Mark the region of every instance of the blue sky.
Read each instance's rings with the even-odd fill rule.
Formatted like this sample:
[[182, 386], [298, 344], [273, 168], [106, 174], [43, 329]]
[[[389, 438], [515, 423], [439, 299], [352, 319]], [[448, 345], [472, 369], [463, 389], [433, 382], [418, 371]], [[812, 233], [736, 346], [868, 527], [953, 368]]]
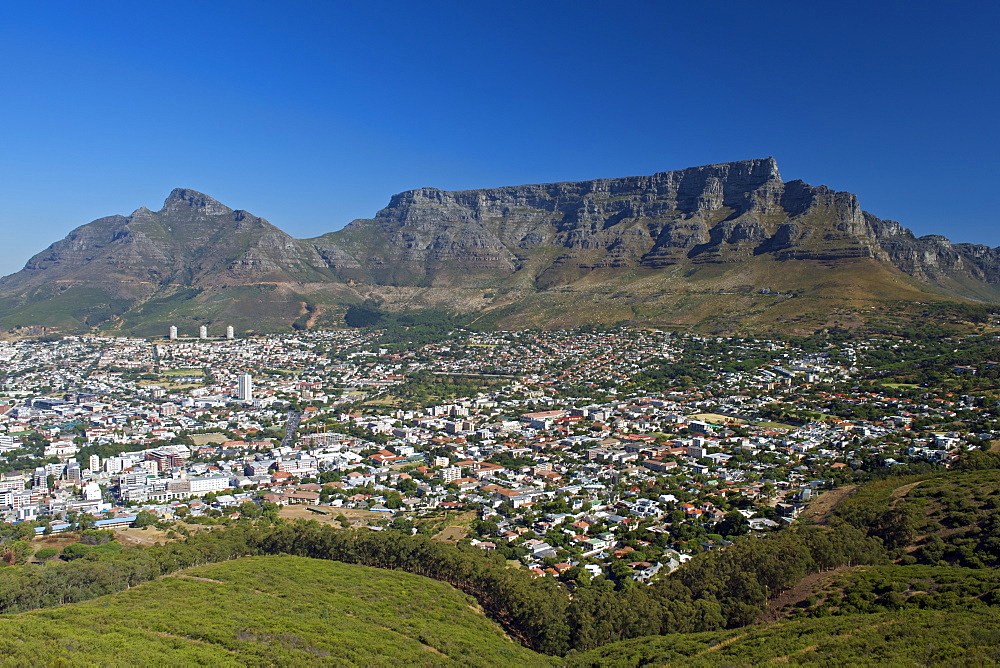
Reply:
[[370, 217], [398, 191], [424, 186], [458, 189], [632, 175], [773, 155], [784, 177], [857, 193], [865, 210], [906, 224], [918, 234], [940, 233], [954, 240], [1000, 245], [1000, 224], [994, 200], [1000, 175], [998, 5], [985, 2], [570, 2], [399, 2], [392, 0], [356, 2], [187, 2], [58, 2], [7, 4], [0, 21], [0, 113], [0, 275], [18, 270], [31, 255], [95, 218], [147, 206], [155, 210], [174, 186], [200, 190], [233, 207], [247, 209], [301, 239], [337, 229], [356, 217]]

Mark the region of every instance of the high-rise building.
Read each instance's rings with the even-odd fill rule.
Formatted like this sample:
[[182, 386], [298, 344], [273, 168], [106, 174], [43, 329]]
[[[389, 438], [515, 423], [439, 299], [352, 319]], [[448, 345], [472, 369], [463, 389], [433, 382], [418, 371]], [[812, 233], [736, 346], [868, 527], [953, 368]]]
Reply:
[[234, 327], [230, 325], [231, 326], [227, 326], [226, 333], [226, 338], [229, 339], [233, 339], [235, 335], [234, 332]]
[[91, 471], [95, 472], [100, 470], [100, 457], [95, 454], [89, 456], [89, 467]]
[[178, 337], [178, 330], [176, 326], [171, 325], [169, 328], [169, 340], [176, 340]]
[[208, 337], [208, 333], [207, 326], [203, 325], [199, 328], [199, 338], [202, 339], [207, 339]]
[[252, 401], [253, 387], [252, 376], [249, 374], [241, 374], [238, 379], [237, 390], [237, 398], [242, 401]]

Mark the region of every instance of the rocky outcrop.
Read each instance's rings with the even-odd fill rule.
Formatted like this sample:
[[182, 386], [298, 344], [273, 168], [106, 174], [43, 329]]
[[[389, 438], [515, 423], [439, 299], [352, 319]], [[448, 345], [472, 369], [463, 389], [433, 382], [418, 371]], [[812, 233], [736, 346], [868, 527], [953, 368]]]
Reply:
[[783, 182], [773, 158], [705, 166], [645, 176], [452, 192], [427, 187], [398, 194], [372, 219], [354, 221], [343, 230], [311, 241], [331, 270], [343, 277], [400, 285], [448, 285], [458, 281], [487, 283], [528, 270], [538, 276], [562, 272], [571, 279], [596, 268], [662, 268], [680, 264], [735, 263], [765, 254], [779, 260], [827, 260], [871, 258], [892, 264], [920, 280], [933, 283], [944, 277], [966, 277], [995, 284], [1000, 280], [999, 250], [927, 237], [917, 239], [897, 222], [881, 220], [862, 210], [855, 195], [797, 181]]
[[[218, 303], [234, 298], [226, 317], [266, 297], [269, 306], [260, 313], [290, 312], [283, 301], [334, 312], [344, 299], [404, 290], [434, 290], [436, 304], [447, 303], [449, 291], [475, 290], [494, 295], [501, 307], [511, 307], [502, 294], [520, 295], [583, 282], [590, 291], [603, 280], [615, 280], [619, 294], [632, 276], [682, 276], [708, 265], [741, 266], [762, 259], [775, 262], [873, 262], [902, 281], [901, 271], [945, 294], [1000, 302], [1000, 249], [955, 243], [938, 236], [917, 237], [898, 223], [863, 212], [855, 195], [797, 181], [783, 182], [773, 157], [705, 166], [644, 176], [451, 192], [427, 187], [400, 193], [371, 219], [355, 220], [341, 230], [308, 240], [296, 240], [260, 217], [230, 208], [195, 190], [175, 189], [157, 212], [142, 207], [128, 216], [109, 216], [80, 227], [29, 260], [23, 270], [0, 280], [0, 320], [34, 325], [39, 317], [70, 308], [75, 322], [95, 323], [132, 314], [143, 319], [142, 303], [171, 304], [172, 314], [189, 295]], [[99, 309], [79, 305], [89, 300], [99, 304]], [[262, 293], [240, 293], [248, 285]]]
[[325, 264], [311, 247], [289, 236], [263, 219], [243, 211], [230, 209], [208, 196], [192, 190], [176, 189], [170, 195], [159, 212], [142, 207], [128, 216], [110, 216], [77, 228], [66, 237], [30, 259], [22, 271], [3, 279], [0, 288], [26, 287], [44, 281], [134, 282], [155, 285], [197, 285], [236, 284], [255, 281], [329, 280], [329, 275], [317, 270]]

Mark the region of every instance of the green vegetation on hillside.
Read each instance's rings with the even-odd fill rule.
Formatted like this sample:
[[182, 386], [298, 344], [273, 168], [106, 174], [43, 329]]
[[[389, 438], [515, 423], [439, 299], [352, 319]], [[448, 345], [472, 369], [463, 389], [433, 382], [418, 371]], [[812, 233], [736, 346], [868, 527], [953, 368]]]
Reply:
[[[89, 599], [145, 583], [181, 569], [253, 555], [292, 555], [409, 572], [447, 583], [476, 599], [484, 612], [525, 647], [545, 654], [566, 656], [575, 665], [639, 665], [644, 661], [757, 663], [763, 661], [836, 662], [865, 643], [877, 643], [877, 657], [888, 662], [944, 662], [963, 653], [986, 661], [1000, 625], [981, 621], [1000, 604], [1000, 578], [984, 565], [995, 563], [1000, 468], [892, 477], [866, 484], [836, 507], [829, 526], [793, 526], [765, 537], [745, 537], [723, 551], [703, 552], [672, 574], [644, 587], [623, 574], [578, 579], [570, 586], [511, 567], [499, 552], [485, 552], [462, 542], [454, 546], [389, 528], [381, 532], [336, 529], [313, 521], [253, 525], [245, 523], [193, 535], [180, 543], [124, 550], [78, 550], [60, 560], [0, 568], [0, 610], [7, 613]], [[224, 647], [233, 638], [252, 645], [265, 636], [249, 629], [253, 602], [241, 610], [225, 610], [198, 635], [178, 633]], [[221, 586], [249, 576], [242, 566], [221, 564], [196, 571], [197, 576], [223, 581], [211, 600], [248, 600]], [[266, 580], [251, 587], [277, 597], [316, 594], [316, 585], [303, 588], [290, 578]], [[270, 632], [265, 639], [293, 653], [312, 643], [312, 625], [302, 631]], [[453, 657], [466, 650], [454, 645], [444, 648], [430, 630], [406, 630], [404, 634]], [[763, 628], [755, 624], [780, 595], [783, 614], [802, 618]], [[72, 633], [60, 610], [40, 614], [67, 626], [37, 640], [52, 645], [44, 652], [63, 651], [55, 639]], [[188, 595], [182, 578], [165, 578], [137, 590], [176, 588], [179, 600]], [[195, 591], [191, 616], [178, 613], [175, 621], [189, 623], [206, 608]], [[924, 632], [939, 621], [941, 613], [951, 615], [950, 634]], [[127, 640], [113, 634], [100, 634], [88, 647]], [[423, 589], [418, 587], [400, 598], [419, 600]], [[889, 565], [890, 558], [902, 563], [925, 562], [932, 566]], [[921, 649], [910, 646], [920, 632], [926, 640]], [[175, 632], [156, 625], [152, 630], [172, 637]], [[395, 620], [380, 625], [403, 633]], [[257, 650], [240, 646], [232, 651], [254, 654]], [[243, 575], [214, 576], [212, 569]], [[434, 615], [430, 603], [421, 625]], [[305, 605], [315, 618], [322, 611]], [[464, 648], [459, 635], [448, 638]]]
[[479, 392], [485, 391], [511, 381], [502, 379], [439, 374], [428, 371], [419, 371], [408, 375], [405, 381], [388, 389], [377, 400], [363, 403], [358, 408], [392, 406], [406, 410], [428, 406], [437, 403], [446, 403], [458, 398], [472, 396]]
[[948, 611], [971, 610], [989, 611], [989, 606], [1000, 605], [1000, 573], [992, 569], [925, 566], [894, 566], [857, 567], [834, 575], [798, 603], [791, 612], [792, 616], [824, 617], [828, 616], [888, 612], [904, 609], [923, 609]]
[[808, 572], [844, 565], [879, 562], [884, 558], [877, 541], [846, 525], [832, 531], [818, 526], [738, 543], [725, 552], [704, 553], [687, 565], [682, 573], [643, 588], [626, 576], [617, 581], [600, 578], [568, 595], [567, 590], [550, 578], [537, 579], [522, 569], [511, 569], [499, 553], [486, 553], [470, 546], [450, 546], [422, 536], [394, 532], [342, 531], [311, 521], [255, 527], [240, 525], [227, 530], [199, 532], [181, 543], [112, 553], [95, 552], [73, 561], [44, 566], [28, 565], [0, 570], [0, 611], [11, 612], [87, 599], [133, 586], [185, 567], [232, 559], [245, 555], [290, 554], [406, 571], [444, 581], [477, 598], [485, 611], [528, 648], [560, 656], [572, 649], [589, 649], [618, 640], [644, 635], [737, 627], [751, 622], [760, 614], [770, 593], [793, 585]]
[[410, 351], [413, 346], [447, 339], [450, 332], [466, 324], [469, 317], [461, 317], [442, 309], [431, 309], [409, 310], [394, 313], [384, 309], [376, 302], [370, 300], [363, 303], [348, 306], [344, 316], [344, 323], [350, 328], [377, 328], [383, 330], [383, 335], [377, 342], [391, 350]]
[[[977, 568], [987, 567], [994, 568], [1000, 565], [1000, 469], [988, 469], [979, 471], [956, 471], [941, 475], [926, 475], [887, 479], [869, 484], [844, 501], [835, 513], [837, 517], [879, 539], [905, 563], [918, 563], [932, 565], [955, 565]], [[983, 453], [969, 461], [993, 462], [994, 456]]]
[[698, 666], [756, 666], [766, 664], [833, 666], [871, 665], [994, 665], [1000, 658], [1000, 621], [993, 610], [959, 612], [913, 611], [792, 621], [721, 632], [684, 634], [624, 641], [567, 658], [568, 665], [576, 667], [617, 668], [657, 665]]
[[496, 625], [477, 611], [476, 601], [446, 585], [405, 573], [295, 557], [253, 557], [189, 570], [128, 591], [76, 605], [0, 618], [0, 652], [6, 665], [46, 665], [63, 660], [64, 665], [314, 665], [363, 666], [399, 664], [444, 665], [551, 665], [550, 660], [510, 641]]

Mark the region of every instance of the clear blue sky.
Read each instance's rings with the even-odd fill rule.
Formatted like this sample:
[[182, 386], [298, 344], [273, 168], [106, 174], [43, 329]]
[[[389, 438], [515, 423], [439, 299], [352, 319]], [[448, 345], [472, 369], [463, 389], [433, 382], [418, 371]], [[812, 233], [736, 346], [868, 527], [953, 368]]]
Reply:
[[996, 42], [1000, 11], [994, 2], [741, 2], [593, 1], [421, 2], [388, 0], [301, 2], [211, 1], [55, 2], [6, 3], [0, 19], [0, 230], [0, 275], [16, 271], [31, 256], [82, 223], [145, 206], [156, 210], [173, 187], [192, 188], [263, 217], [297, 237], [315, 236], [377, 212], [395, 192], [422, 186], [457, 189], [645, 174], [697, 165], [774, 155], [784, 177], [856, 192], [867, 211], [902, 222], [918, 234], [941, 233], [954, 240], [1000, 245], [996, 197], [1000, 163], [1000, 62]]

